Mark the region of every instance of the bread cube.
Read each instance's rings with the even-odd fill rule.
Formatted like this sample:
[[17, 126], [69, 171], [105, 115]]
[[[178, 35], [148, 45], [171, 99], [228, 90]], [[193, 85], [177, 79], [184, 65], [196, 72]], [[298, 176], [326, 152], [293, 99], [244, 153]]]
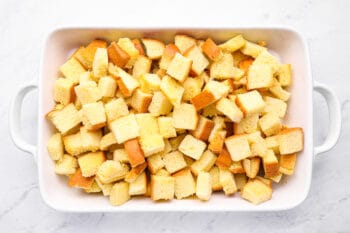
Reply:
[[162, 69], [167, 70], [170, 64], [176, 53], [180, 53], [180, 51], [176, 45], [171, 43], [171, 44], [166, 45], [163, 53], [159, 63], [159, 67]]
[[160, 154], [159, 153], [157, 154], [152, 155], [147, 158], [148, 166], [149, 171], [153, 174], [155, 174], [165, 166], [164, 162]]
[[123, 50], [130, 56], [130, 58], [128, 62], [125, 66], [127, 68], [131, 68], [134, 64], [139, 55], [139, 51], [138, 50], [135, 46], [133, 42], [128, 38], [119, 38], [117, 45]]
[[102, 97], [114, 97], [117, 89], [117, 85], [116, 80], [109, 76], [104, 76], [106, 77], [102, 77], [99, 79], [98, 86], [100, 90]]
[[[79, 139], [81, 140], [80, 142], [85, 151], [91, 151], [95, 152], [95, 151], [99, 150], [100, 143], [102, 138], [102, 134], [101, 130], [99, 130], [91, 131], [82, 126], [80, 129], [80, 134], [81, 138]], [[67, 137], [71, 135], [66, 136]], [[67, 148], [66, 149], [68, 152]]]
[[271, 199], [272, 197], [272, 188], [265, 184], [261, 181], [258, 179], [250, 179], [243, 187], [241, 193], [242, 198], [246, 199], [247, 200], [256, 205]]
[[267, 152], [263, 158], [263, 166], [265, 174], [265, 177], [271, 177], [275, 176], [279, 174], [279, 163], [277, 159], [277, 158], [272, 150], [267, 150]]
[[234, 176], [237, 189], [237, 190], [241, 191], [247, 182], [247, 178], [245, 174], [235, 174]]
[[210, 76], [217, 79], [228, 79], [232, 78], [233, 79], [238, 80], [243, 77], [244, 73], [244, 71], [243, 71], [238, 68], [233, 66], [233, 58], [231, 54], [229, 53], [224, 53], [221, 58], [217, 61], [212, 63], [211, 67], [210, 68]]
[[145, 56], [145, 52], [141, 42], [139, 39], [135, 38], [133, 39], [132, 40], [132, 41], [135, 47], [139, 52], [140, 55]]
[[199, 199], [203, 201], [207, 201], [210, 199], [212, 192], [212, 183], [210, 174], [207, 172], [200, 172], [197, 177], [196, 188], [196, 195]]
[[233, 101], [232, 101], [227, 98], [222, 98], [216, 103], [216, 107], [218, 111], [219, 111], [229, 118], [232, 121], [237, 123], [241, 121], [243, 117], [243, 113], [242, 112]]
[[160, 134], [163, 138], [168, 138], [175, 137], [177, 136], [172, 117], [158, 117], [158, 123]]
[[154, 39], [144, 38], [146, 39], [142, 39], [142, 42], [145, 48], [147, 57], [148, 57], [152, 60], [161, 58], [162, 55], [164, 51], [165, 46], [164, 43], [158, 40]]
[[234, 134], [252, 133], [258, 130], [259, 113], [253, 113], [255, 114], [251, 114], [245, 117], [239, 122], [234, 124]]
[[250, 57], [239, 61], [238, 65], [239, 69], [243, 70], [246, 74], [247, 73], [250, 67], [254, 61], [255, 60]]
[[214, 122], [205, 117], [201, 116], [200, 116], [198, 124], [196, 129], [192, 131], [191, 132], [192, 135], [198, 139], [203, 141], [207, 141], [211, 132], [214, 127]]
[[73, 57], [72, 57], [63, 64], [59, 69], [63, 76], [68, 79], [75, 84], [77, 84], [79, 81], [79, 77], [82, 73], [86, 71], [84, 67], [80, 64], [78, 60]]
[[95, 78], [99, 78], [107, 75], [108, 63], [108, 56], [107, 49], [105, 48], [97, 48], [97, 50], [96, 50], [93, 62], [92, 67], [93, 74]]
[[128, 107], [124, 99], [122, 98], [117, 98], [119, 99], [114, 99], [105, 104], [105, 110], [108, 122], [111, 122], [123, 116], [127, 116], [129, 113]]
[[124, 142], [125, 149], [128, 155], [129, 161], [132, 167], [135, 167], [145, 162], [145, 157], [140, 145], [138, 139], [134, 138]]
[[110, 126], [110, 129], [114, 135], [118, 144], [120, 144], [130, 139], [131, 139], [135, 138], [139, 136], [139, 127], [136, 121], [135, 116], [134, 114], [129, 114], [129, 115], [118, 118], [110, 123], [109, 128]]
[[279, 99], [267, 96], [266, 97], [265, 95], [264, 100], [266, 104], [263, 113], [265, 114], [269, 113], [273, 113], [277, 115], [278, 117], [283, 118], [285, 116], [287, 108], [287, 104], [283, 101]]
[[78, 111], [76, 109], [73, 103], [70, 103], [61, 109], [57, 110], [53, 110], [47, 114], [47, 118], [51, 121], [58, 131], [63, 135], [64, 135], [75, 129], [80, 123], [81, 122]]
[[117, 43], [113, 41], [107, 49], [108, 55], [109, 60], [115, 65], [119, 67], [124, 68], [130, 59], [130, 55], [120, 47]]
[[140, 55], [141, 56], [138, 56], [133, 67], [132, 74], [133, 77], [137, 79], [143, 75], [149, 73], [151, 68], [152, 61], [148, 58], [144, 56]]
[[160, 169], [155, 175], [160, 176], [171, 176], [171, 174], [164, 168]]
[[258, 173], [260, 168], [260, 164], [261, 160], [260, 157], [255, 157], [251, 158], [247, 158], [243, 160], [242, 164], [245, 171], [247, 177], [251, 178], [255, 178], [256, 177]]
[[56, 161], [55, 166], [55, 173], [59, 175], [70, 175], [75, 173], [78, 166], [78, 163], [76, 158], [70, 155], [66, 154], [64, 154], [61, 159]]
[[166, 115], [166, 114], [170, 113], [171, 109], [172, 109], [172, 105], [171, 103], [165, 95], [160, 91], [155, 91], [150, 104], [148, 108], [148, 111], [154, 116]]
[[188, 58], [181, 55], [180, 53], [176, 53], [174, 57], [170, 63], [167, 69], [167, 74], [171, 76], [173, 78], [181, 82], [183, 82], [187, 77], [191, 69], [192, 64], [192, 60]]
[[269, 177], [266, 177], [266, 178], [271, 180], [276, 183], [279, 183], [281, 181], [283, 174], [282, 173], [278, 173], [278, 175]]
[[219, 167], [219, 181], [223, 188], [225, 195], [230, 195], [234, 194], [237, 190], [237, 187], [235, 181], [234, 176], [227, 168], [223, 168]]
[[218, 167], [229, 168], [231, 166], [232, 162], [231, 156], [230, 155], [226, 148], [224, 147], [221, 151], [215, 162], [215, 163]]
[[181, 142], [179, 146], [179, 150], [186, 155], [196, 160], [198, 160], [202, 155], [206, 147], [206, 144], [202, 141], [195, 138], [191, 135], [186, 135], [184, 139]]
[[128, 154], [126, 150], [124, 149], [116, 149], [113, 153], [113, 160], [118, 161], [122, 163], [130, 163]]
[[110, 196], [109, 199], [111, 204], [117, 206], [119, 206], [125, 203], [129, 200], [130, 200], [129, 189], [129, 184], [126, 182], [122, 181], [114, 184], [110, 192]]
[[213, 191], [217, 191], [222, 190], [222, 186], [220, 182], [219, 175], [219, 168], [217, 166], [213, 166], [210, 170], [209, 173], [211, 178], [212, 190]]
[[78, 155], [87, 151], [85, 146], [83, 145], [80, 131], [75, 134], [71, 134], [63, 137], [64, 146], [66, 151], [71, 155]]
[[60, 160], [63, 156], [64, 152], [64, 148], [62, 138], [60, 133], [54, 133], [49, 139], [47, 143], [47, 149], [50, 156], [52, 160]]
[[265, 139], [265, 143], [268, 149], [272, 149], [273, 150], [275, 154], [280, 154], [279, 149], [279, 136], [277, 135], [273, 136], [267, 137]]
[[123, 166], [121, 163], [114, 160], [108, 160], [104, 162], [103, 162], [98, 169], [97, 173], [96, 174], [97, 178], [104, 184], [110, 183], [123, 179], [128, 171], [127, 167]]
[[204, 82], [201, 78], [197, 77], [195, 78], [187, 78], [183, 83], [184, 90], [183, 97], [183, 101], [191, 101], [192, 98], [201, 93], [202, 85], [203, 87]]
[[230, 165], [228, 169], [234, 174], [240, 174], [245, 173], [245, 170], [244, 170], [242, 162], [243, 160], [239, 161], [233, 161], [231, 165]]
[[201, 46], [202, 50], [206, 56], [210, 59], [214, 61], [218, 61], [221, 58], [222, 54], [221, 50], [220, 49], [211, 38], [208, 38]]
[[289, 154], [281, 155], [280, 157], [280, 161], [279, 166], [280, 164], [279, 171], [281, 173], [287, 175], [292, 175], [294, 172], [294, 170], [296, 162], [296, 153], [292, 153], [294, 154]]
[[292, 81], [292, 77], [291, 64], [280, 64], [277, 73], [277, 77], [279, 82], [283, 87], [290, 86]]
[[[87, 193], [100, 193], [102, 190], [98, 185], [96, 181], [95, 180], [94, 178], [92, 185], [90, 185], [92, 186], [87, 189], [85, 189], [83, 190]], [[88, 178], [84, 178], [86, 179], [90, 179], [90, 177]]]
[[215, 154], [213, 154], [210, 150], [206, 150], [201, 156], [198, 160], [194, 161], [191, 165], [190, 168], [193, 173], [193, 174], [197, 176], [199, 173], [200, 172], [204, 171], [205, 172], [209, 172], [209, 171], [214, 165], [217, 158]]
[[271, 65], [267, 64], [258, 64], [260, 65], [254, 63], [250, 67], [248, 71], [247, 80], [247, 89], [249, 90], [263, 88], [268, 88], [273, 86], [274, 84], [273, 72], [273, 68]]
[[156, 91], [159, 91], [160, 89], [161, 80], [157, 74], [154, 74], [146, 73], [139, 76], [140, 88], [143, 92], [148, 93], [152, 93]]
[[226, 138], [225, 143], [227, 149], [233, 161], [239, 161], [243, 159], [247, 158], [252, 155], [251, 154], [250, 148], [246, 135], [242, 134], [244, 135], [236, 135]]
[[180, 51], [183, 54], [189, 49], [194, 46], [196, 45], [196, 40], [193, 38], [189, 36], [185, 35], [175, 35], [174, 40], [176, 46]]
[[84, 116], [87, 120], [92, 129], [98, 129], [104, 126], [106, 122], [106, 115], [103, 103], [101, 102], [98, 102], [94, 103], [84, 104], [82, 107], [82, 111]]
[[107, 46], [107, 45], [106, 41], [95, 39], [97, 40], [94, 40], [85, 48], [78, 52], [79, 53], [74, 54], [74, 57], [87, 69], [91, 69], [96, 51], [99, 48], [106, 48]]
[[265, 106], [265, 102], [263, 100], [261, 95], [258, 91], [254, 90], [243, 94], [238, 94], [236, 100], [236, 102], [238, 106], [242, 111], [245, 115], [245, 116], [256, 113], [259, 113], [263, 111]]
[[192, 104], [183, 103], [179, 105], [174, 107], [173, 114], [173, 119], [174, 127], [178, 129], [182, 129], [195, 130], [199, 121], [197, 112], [195, 108]]
[[66, 78], [59, 78], [55, 81], [54, 88], [54, 100], [64, 105], [66, 105], [73, 101], [74, 97], [74, 91], [73, 86], [74, 88], [74, 83], [70, 80]]
[[112, 134], [111, 132], [106, 134], [101, 138], [100, 143], [100, 150], [105, 151], [109, 149], [109, 147], [117, 144], [117, 142], [113, 134], [113, 132]]
[[259, 125], [261, 129], [266, 136], [269, 136], [278, 134], [281, 128], [281, 121], [279, 117], [276, 114], [272, 113], [267, 113], [267, 114], [260, 118], [259, 121]]
[[187, 165], [184, 159], [184, 157], [182, 153], [178, 151], [174, 151], [164, 155], [163, 160], [166, 168], [168, 172], [173, 173], [178, 171], [186, 167]]
[[232, 53], [238, 50], [244, 46], [245, 46], [246, 42], [242, 35], [238, 35], [234, 37], [219, 45], [220, 49], [224, 50], [223, 51]]
[[145, 137], [148, 136], [152, 134], [159, 134], [159, 129], [158, 125], [157, 118], [153, 116], [149, 113], [138, 113], [140, 114], [135, 114], [135, 118], [137, 123], [139, 126], [139, 132], [141, 137]]
[[114, 184], [112, 183], [104, 184], [100, 181], [99, 180], [99, 179], [95, 177], [95, 181], [98, 186], [98, 188], [99, 186], [104, 196], [109, 196], [111, 191]]
[[146, 194], [147, 190], [147, 177], [145, 172], [141, 173], [134, 182], [129, 183], [129, 195], [132, 196], [138, 195], [142, 195]]
[[222, 151], [224, 144], [227, 132], [226, 130], [213, 130], [209, 138], [209, 142], [208, 149], [212, 151], [214, 153], [218, 154]]
[[94, 176], [97, 172], [101, 164], [106, 160], [105, 156], [103, 152], [90, 152], [79, 157], [78, 159], [78, 163], [84, 177], [87, 177]]
[[135, 181], [136, 181], [137, 178], [144, 172], [147, 167], [147, 163], [145, 162], [135, 167], [131, 168], [131, 170], [127, 173], [125, 177], [125, 181], [131, 183]]
[[151, 198], [153, 201], [162, 200], [170, 200], [174, 198], [175, 190], [175, 178], [171, 176], [164, 176], [152, 175], [151, 178]]
[[201, 50], [198, 46], [194, 46], [189, 49], [188, 49], [184, 55], [186, 57], [192, 60], [191, 72], [193, 72], [193, 74], [198, 76], [199, 75], [208, 67], [209, 63], [209, 62], [203, 54]]
[[304, 137], [302, 128], [289, 128], [282, 130], [279, 134], [279, 150], [281, 155], [288, 154], [292, 154], [303, 150], [303, 143]]
[[75, 93], [77, 97], [77, 99], [82, 103], [80, 104], [85, 104], [92, 103], [96, 102], [102, 98], [102, 94], [100, 89], [98, 88], [96, 83], [93, 81], [87, 81], [81, 83], [77, 86], [74, 87]]
[[90, 189], [94, 182], [94, 177], [86, 177], [82, 176], [82, 173], [80, 169], [77, 169], [75, 173], [69, 177], [68, 184], [69, 186], [74, 187], [85, 189]]
[[282, 88], [279, 83], [277, 83], [275, 82], [274, 86], [269, 88], [269, 91], [275, 96], [280, 99], [284, 101], [288, 101], [290, 97], [290, 93]]
[[195, 181], [189, 169], [184, 169], [172, 175], [175, 179], [175, 197], [178, 199], [182, 199], [193, 195], [196, 191], [196, 186]]
[[171, 144], [172, 151], [173, 151], [177, 150], [180, 144], [186, 135], [187, 134], [182, 134], [178, 135], [178, 136], [174, 138], [170, 138], [169, 140], [170, 146]]
[[166, 76], [163, 77], [161, 83], [160, 88], [163, 93], [169, 100], [173, 105], [179, 105], [181, 102], [182, 96], [184, 92], [184, 88], [172, 78], [166, 75]]
[[[130, 97], [135, 89], [140, 86], [140, 85], [136, 79], [132, 76], [126, 72], [122, 69], [118, 67], [113, 67], [115, 68], [115, 72], [111, 75], [117, 75], [117, 83], [121, 92], [122, 93], [124, 97]], [[112, 66], [111, 69], [113, 69]]]
[[245, 44], [240, 50], [243, 54], [248, 55], [255, 58], [257, 57], [263, 52], [267, 50], [266, 48], [251, 42], [247, 41], [246, 42]]
[[147, 112], [149, 106], [152, 100], [152, 95], [144, 92], [139, 89], [136, 89], [136, 90], [132, 96], [131, 101], [131, 106], [138, 112], [142, 113]]
[[256, 141], [250, 141], [248, 137], [248, 141], [250, 142], [251, 151], [253, 156], [258, 156], [262, 157], [266, 155], [268, 149], [265, 140], [261, 137]]

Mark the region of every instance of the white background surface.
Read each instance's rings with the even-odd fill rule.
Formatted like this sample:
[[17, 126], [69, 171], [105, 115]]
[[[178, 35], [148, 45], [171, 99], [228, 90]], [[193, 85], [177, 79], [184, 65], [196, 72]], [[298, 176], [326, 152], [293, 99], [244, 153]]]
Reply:
[[[350, 1], [301, 1], [226, 1], [160, 1], [81, 1], [59, 1], [55, 2], [34, 0], [0, 0], [0, 141], [1, 145], [0, 162], [0, 232], [102, 232], [106, 231], [121, 232], [223, 232], [227, 231], [254, 232], [350, 232], [350, 176], [349, 135], [350, 99], [349, 89], [350, 25]], [[337, 93], [342, 104], [343, 128], [339, 142], [334, 149], [315, 159], [312, 185], [308, 198], [298, 207], [292, 210], [273, 213], [141, 213], [115, 214], [70, 214], [57, 212], [44, 205], [38, 189], [36, 165], [31, 157], [15, 148], [9, 136], [8, 121], [8, 111], [9, 103], [17, 87], [38, 77], [40, 53], [44, 35], [56, 26], [136, 26], [214, 26], [223, 27], [253, 25], [275, 25], [277, 24], [291, 26], [303, 33], [309, 43], [313, 75], [315, 79], [332, 87]], [[36, 125], [37, 97], [34, 92], [25, 100], [22, 121], [25, 137], [32, 143], [36, 143]], [[315, 144], [321, 143], [327, 134], [328, 121], [326, 105], [320, 96], [315, 95]]]

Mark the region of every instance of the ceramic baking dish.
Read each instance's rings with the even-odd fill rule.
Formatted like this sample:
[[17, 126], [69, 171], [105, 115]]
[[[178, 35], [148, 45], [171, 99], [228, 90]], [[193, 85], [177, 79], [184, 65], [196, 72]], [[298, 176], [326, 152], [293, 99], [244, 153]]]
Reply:
[[[341, 125], [341, 115], [339, 103], [333, 91], [326, 86], [314, 81], [311, 74], [309, 55], [305, 41], [300, 34], [293, 30], [282, 27], [250, 27], [248, 28], [226, 28], [222, 29], [202, 28], [166, 29], [162, 28], [142, 29], [118, 28], [60, 28], [49, 33], [45, 41], [41, 62], [39, 79], [20, 88], [16, 94], [11, 106], [10, 117], [11, 136], [17, 147], [33, 155], [38, 167], [40, 190], [42, 196], [47, 205], [57, 210], [73, 212], [113, 212], [136, 211], [273, 211], [289, 209], [299, 205], [306, 197], [309, 191], [315, 155], [325, 152], [334, 146], [339, 136]], [[292, 94], [286, 119], [286, 125], [302, 127], [305, 133], [304, 150], [298, 156], [295, 174], [287, 179], [283, 179], [280, 185], [275, 185], [272, 199], [260, 205], [255, 206], [239, 197], [239, 194], [229, 197], [217, 193], [207, 202], [202, 202], [194, 199], [154, 203], [148, 198], [134, 198], [122, 206], [116, 207], [109, 204], [108, 198], [98, 195], [88, 195], [77, 189], [68, 187], [66, 178], [54, 174], [54, 165], [47, 153], [46, 146], [48, 138], [53, 133], [53, 127], [45, 118], [45, 114], [53, 108], [54, 104], [52, 96], [53, 84], [58, 75], [58, 68], [78, 46], [86, 44], [97, 37], [109, 41], [116, 40], [120, 37], [152, 37], [168, 42], [173, 40], [174, 34], [183, 33], [198, 38], [205, 38], [210, 37], [218, 42], [226, 40], [237, 34], [243, 34], [246, 39], [254, 41], [265, 40], [271, 52], [279, 56], [280, 60], [292, 64], [293, 72], [293, 83], [289, 90]], [[35, 89], [39, 90], [38, 111], [38, 145], [29, 145], [21, 136], [20, 123], [21, 107], [23, 99], [28, 92]], [[328, 104], [330, 124], [328, 136], [322, 146], [314, 147], [313, 134], [313, 90], [323, 95]]]

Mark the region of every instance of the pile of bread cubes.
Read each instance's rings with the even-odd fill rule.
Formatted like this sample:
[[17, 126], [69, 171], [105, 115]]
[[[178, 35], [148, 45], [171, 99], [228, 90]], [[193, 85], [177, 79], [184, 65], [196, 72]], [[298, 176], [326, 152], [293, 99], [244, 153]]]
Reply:
[[109, 198], [111, 205], [121, 205], [129, 200], [131, 196], [149, 196], [154, 201], [196, 197], [203, 201], [209, 200], [213, 192], [222, 192], [229, 197], [239, 191], [241, 197], [257, 205], [272, 198], [272, 183], [280, 181], [283, 175], [293, 175], [297, 153], [303, 150], [303, 129], [284, 126], [282, 121], [286, 114], [290, 94], [286, 89], [292, 82], [291, 65], [281, 63], [267, 50], [265, 41], [255, 43], [248, 41], [239, 34], [219, 45], [210, 38], [202, 40], [185, 35], [175, 35], [173, 44], [150, 38], [131, 39], [121, 38], [110, 43], [97, 39], [77, 49], [60, 68], [60, 76], [55, 81], [53, 91], [55, 106], [46, 116], [58, 131], [51, 136], [47, 144], [48, 152], [55, 164], [55, 172], [60, 175], [68, 176], [68, 185], [82, 189], [87, 193], [101, 193]]

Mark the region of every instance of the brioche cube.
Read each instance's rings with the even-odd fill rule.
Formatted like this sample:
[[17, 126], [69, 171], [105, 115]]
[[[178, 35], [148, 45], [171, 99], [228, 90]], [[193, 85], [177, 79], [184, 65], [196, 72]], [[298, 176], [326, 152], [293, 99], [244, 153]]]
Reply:
[[231, 166], [232, 162], [233, 162], [229, 153], [225, 147], [221, 150], [221, 151], [215, 162], [215, 163], [218, 167], [229, 168]]
[[238, 94], [236, 100], [236, 102], [238, 106], [246, 116], [251, 114], [258, 113], [262, 112], [264, 110], [265, 104], [264, 100], [263, 100], [261, 95], [258, 91], [254, 90], [243, 94]]
[[100, 143], [100, 150], [104, 151], [110, 149], [108, 148], [114, 145], [118, 143], [117, 142], [113, 134], [113, 132], [112, 134], [111, 132], [106, 134], [101, 138]]
[[267, 64], [257, 64], [253, 63], [250, 67], [248, 71], [247, 80], [247, 89], [249, 90], [263, 88], [268, 88], [273, 86], [274, 85], [273, 72], [273, 68], [271, 65]]
[[184, 157], [182, 153], [178, 151], [174, 151], [164, 155], [163, 160], [166, 168], [168, 172], [173, 173], [178, 171], [186, 167], [187, 165], [184, 159]]
[[232, 161], [232, 163], [229, 167], [228, 169], [234, 174], [240, 174], [245, 173], [245, 170], [244, 170], [242, 162], [243, 160], [239, 161]]
[[218, 61], [221, 58], [222, 54], [221, 50], [220, 49], [211, 38], [208, 38], [201, 46], [202, 50], [207, 57], [214, 61]]
[[278, 134], [281, 128], [281, 121], [279, 117], [276, 114], [272, 113], [267, 113], [267, 114], [260, 118], [259, 121], [259, 125], [261, 129], [266, 136], [270, 136], [273, 135]]
[[195, 108], [192, 104], [182, 103], [181, 105], [175, 106], [173, 112], [173, 117], [172, 115], [174, 127], [178, 129], [182, 129], [195, 130], [197, 126], [198, 122], [198, 116], [197, 112]]
[[182, 199], [193, 195], [196, 191], [196, 186], [195, 181], [189, 169], [184, 169], [172, 175], [175, 179], [175, 197], [178, 199]]
[[226, 116], [232, 121], [237, 123], [241, 121], [243, 117], [243, 113], [242, 112], [233, 101], [232, 101], [227, 98], [221, 98], [216, 104], [216, 106], [217, 110], [221, 112]]
[[99, 79], [98, 86], [100, 90], [102, 97], [114, 97], [116, 92], [117, 86], [116, 80], [109, 76], [104, 76], [106, 77], [102, 77]]
[[234, 177], [237, 189], [237, 190], [241, 191], [247, 182], [247, 178], [245, 174], [235, 174]]
[[244, 73], [244, 71], [243, 71], [238, 68], [233, 66], [233, 58], [231, 54], [229, 53], [224, 53], [220, 59], [212, 64], [210, 68], [210, 76], [217, 79], [228, 79], [232, 78], [236, 80], [238, 80], [243, 77]]
[[73, 57], [72, 57], [63, 64], [59, 69], [63, 76], [71, 81], [75, 84], [79, 82], [79, 76], [86, 71], [84, 67], [80, 64], [78, 60]]
[[130, 56], [130, 58], [128, 62], [125, 66], [127, 68], [131, 68], [134, 64], [139, 55], [139, 51], [138, 50], [135, 46], [133, 42], [128, 38], [119, 38], [117, 45], [123, 50]]
[[222, 186], [220, 182], [219, 173], [219, 168], [217, 166], [213, 166], [210, 170], [209, 173], [211, 178], [212, 190], [213, 191], [217, 191], [222, 190]]
[[147, 177], [145, 172], [141, 173], [134, 182], [129, 183], [129, 194], [130, 196], [139, 195], [144, 195], [147, 191]]
[[255, 178], [256, 177], [258, 173], [260, 168], [260, 164], [261, 160], [260, 157], [255, 157], [248, 159], [249, 158], [244, 159], [242, 163], [244, 169], [247, 176], [247, 177], [251, 178]]
[[296, 162], [296, 153], [292, 153], [294, 154], [289, 154], [281, 155], [280, 157], [280, 161], [279, 166], [280, 164], [279, 171], [281, 173], [287, 175], [292, 175], [294, 172], [294, 170]]
[[124, 142], [125, 149], [128, 155], [129, 161], [132, 167], [135, 167], [145, 162], [145, 157], [140, 145], [138, 139], [134, 138]]
[[176, 53], [174, 57], [170, 63], [167, 69], [167, 74], [179, 81], [182, 82], [186, 79], [191, 69], [192, 64], [192, 60], [188, 58], [183, 56], [179, 53]]
[[136, 91], [134, 91], [134, 93], [131, 98], [131, 107], [137, 111], [137, 112], [142, 113], [147, 112], [149, 106], [152, 100], [152, 95], [144, 92], [139, 89], [136, 89]]
[[172, 109], [172, 105], [171, 103], [165, 95], [160, 91], [155, 91], [150, 104], [148, 108], [148, 111], [154, 116], [166, 115], [166, 114], [170, 113], [171, 109]]
[[158, 153], [159, 154], [155, 154], [148, 157], [147, 159], [149, 171], [153, 174], [155, 174], [165, 166], [164, 162], [160, 154]]
[[275, 82], [275, 85], [274, 86], [269, 88], [269, 91], [275, 96], [280, 99], [284, 101], [288, 101], [290, 97], [290, 93], [282, 88], [280, 84]]
[[267, 137], [265, 139], [265, 143], [268, 149], [272, 149], [273, 150], [275, 154], [280, 154], [279, 149], [279, 136], [277, 135], [273, 136]]
[[209, 142], [208, 149], [217, 154], [218, 154], [222, 151], [224, 144], [227, 132], [226, 130], [219, 130], [215, 131], [213, 130], [214, 133], [211, 134], [209, 138]]
[[208, 172], [214, 165], [217, 158], [215, 154], [213, 154], [210, 150], [206, 150], [201, 156], [198, 160], [194, 161], [191, 165], [190, 168], [194, 175], [198, 175], [200, 171]]
[[303, 149], [303, 137], [304, 137], [302, 128], [289, 128], [282, 130], [279, 134], [279, 150], [281, 155], [288, 154], [290, 154], [304, 150]]
[[129, 115], [118, 118], [110, 123], [109, 127], [115, 137], [118, 144], [120, 144], [130, 139], [131, 139], [135, 138], [139, 136], [139, 127], [136, 121], [135, 116], [134, 114], [129, 114]]
[[106, 115], [103, 103], [101, 102], [98, 102], [94, 103], [84, 104], [82, 107], [83, 114], [86, 118], [89, 123], [91, 127], [91, 128], [96, 129], [100, 128], [104, 126], [106, 122]]
[[150, 39], [146, 38], [141, 40], [145, 48], [147, 57], [148, 57], [153, 60], [154, 59], [160, 59], [164, 51], [165, 45], [161, 41], [154, 39]]
[[200, 116], [198, 124], [196, 129], [192, 131], [191, 132], [192, 135], [198, 139], [203, 141], [207, 141], [211, 132], [214, 127], [214, 122], [206, 117]]
[[97, 50], [96, 50], [93, 62], [92, 67], [94, 77], [99, 78], [107, 75], [108, 63], [108, 56], [107, 49], [105, 48], [97, 48]]
[[130, 199], [129, 190], [129, 184], [126, 182], [122, 181], [114, 184], [110, 192], [110, 196], [109, 199], [111, 204], [117, 206], [119, 206], [125, 203]]
[[247, 40], [245, 44], [240, 50], [243, 54], [248, 55], [255, 58], [257, 57], [263, 52], [267, 50], [266, 48], [254, 43], [248, 41]]
[[252, 133], [258, 130], [259, 113], [254, 113], [256, 114], [251, 114], [245, 117], [239, 122], [234, 124], [234, 132], [235, 134]]
[[76, 158], [70, 155], [66, 154], [64, 154], [61, 159], [56, 161], [55, 166], [55, 173], [59, 175], [70, 175], [75, 173], [78, 166], [78, 163]]
[[234, 37], [219, 45], [220, 49], [222, 49], [224, 51], [232, 53], [238, 50], [246, 44], [246, 40], [244, 39], [242, 35], [238, 35]]
[[196, 45], [196, 40], [193, 38], [189, 36], [185, 35], [175, 35], [174, 39], [175, 45], [180, 51], [183, 54], [189, 49], [194, 46]]
[[290, 86], [292, 81], [292, 77], [291, 64], [280, 64], [277, 73], [277, 77], [279, 82], [283, 87]]
[[184, 92], [184, 88], [172, 78], [166, 75], [166, 76], [163, 77], [161, 83], [160, 88], [163, 93], [169, 100], [173, 105], [179, 105], [181, 102], [182, 96]]
[[258, 179], [250, 179], [243, 187], [241, 193], [242, 198], [246, 199], [247, 200], [256, 205], [271, 199], [272, 197], [272, 188], [267, 185]]
[[273, 113], [277, 115], [278, 117], [282, 118], [285, 116], [287, 108], [287, 104], [283, 101], [279, 99], [267, 96], [266, 97], [265, 95], [264, 100], [266, 104], [263, 113], [265, 114], [269, 113]]
[[105, 156], [103, 152], [90, 152], [79, 157], [78, 159], [78, 163], [84, 177], [88, 177], [92, 176], [96, 174], [101, 164], [106, 160]]
[[160, 134], [163, 138], [168, 138], [175, 137], [177, 136], [172, 117], [158, 117], [158, 123]]
[[68, 133], [79, 125], [81, 121], [79, 115], [79, 114], [73, 103], [70, 103], [62, 108], [62, 109], [50, 111], [47, 115], [47, 117], [53, 124], [62, 135], [64, 135]]
[[141, 56], [138, 56], [133, 67], [132, 74], [133, 77], [137, 79], [143, 75], [149, 73], [151, 68], [152, 62], [153, 61], [144, 56], [140, 55]]
[[207, 201], [210, 199], [212, 192], [212, 183], [210, 174], [207, 172], [200, 172], [197, 177], [196, 188], [196, 195], [199, 199], [203, 201]]
[[153, 201], [162, 200], [170, 200], [174, 198], [175, 190], [175, 178], [171, 176], [164, 176], [152, 175], [151, 178], [151, 198]]
[[130, 97], [135, 89], [140, 86], [139, 82], [132, 76], [119, 67], [115, 67], [116, 71], [117, 78], [117, 83], [122, 94], [126, 97]]
[[246, 135], [242, 134], [244, 135], [236, 135], [226, 138], [225, 143], [227, 149], [233, 161], [239, 161], [248, 157], [251, 156], [250, 146], [249, 145]]
[[108, 160], [104, 162], [99, 166], [99, 167], [96, 174], [97, 178], [103, 183], [105, 184], [110, 183], [123, 179], [128, 171], [126, 167], [121, 164], [121, 163], [114, 160]]
[[70, 79], [64, 78], [59, 78], [55, 81], [54, 88], [54, 100], [64, 105], [66, 105], [73, 101], [74, 97], [74, 91], [73, 86], [74, 88], [74, 84]]
[[96, 51], [99, 48], [105, 48], [107, 47], [107, 43], [106, 41], [95, 39], [97, 40], [93, 40], [86, 48], [81, 49], [78, 53], [74, 54], [74, 57], [87, 69], [91, 69]]
[[183, 97], [183, 101], [191, 101], [192, 98], [201, 93], [201, 90], [204, 83], [199, 77], [195, 77], [197, 78], [187, 78], [183, 83], [184, 90]]
[[132, 167], [131, 169], [126, 175], [124, 180], [127, 182], [131, 183], [135, 181], [136, 181], [137, 178], [144, 172], [147, 167], [147, 163], [145, 162], [135, 167]]
[[193, 61], [192, 62], [191, 71], [192, 71], [194, 75], [199, 75], [208, 67], [209, 63], [209, 62], [203, 54], [201, 50], [198, 46], [194, 46], [189, 49], [188, 49], [184, 55], [186, 57]]
[[117, 43], [113, 41], [107, 49], [108, 55], [109, 60], [115, 65], [123, 68], [126, 66], [130, 59], [130, 55], [120, 47]]
[[275, 176], [279, 174], [279, 163], [277, 159], [277, 158], [272, 150], [267, 150], [267, 152], [263, 158], [263, 166], [265, 174], [265, 177], [271, 177]]
[[140, 87], [142, 91], [148, 93], [152, 93], [156, 91], [159, 91], [160, 89], [161, 80], [157, 74], [154, 74], [146, 73], [139, 76]]
[[179, 150], [186, 155], [196, 160], [198, 160], [202, 155], [206, 147], [206, 144], [202, 141], [196, 138], [195, 138], [191, 135], [186, 135], [179, 145]]
[[114, 99], [105, 104], [105, 110], [108, 122], [111, 122], [123, 116], [127, 116], [129, 113], [128, 107], [124, 99], [120, 97], [121, 98], [115, 99]]
[[64, 147], [61, 134], [59, 133], [54, 133], [49, 139], [47, 143], [47, 149], [50, 156], [52, 160], [59, 160], [63, 157], [64, 153]]
[[69, 186], [74, 187], [85, 189], [90, 189], [92, 186], [94, 182], [94, 177], [86, 177], [82, 176], [82, 173], [80, 169], [77, 169], [75, 173], [69, 177], [68, 184]]
[[223, 168], [219, 167], [219, 181], [223, 188], [225, 195], [230, 195], [234, 194], [237, 190], [237, 187], [235, 181], [234, 176], [227, 168]]

